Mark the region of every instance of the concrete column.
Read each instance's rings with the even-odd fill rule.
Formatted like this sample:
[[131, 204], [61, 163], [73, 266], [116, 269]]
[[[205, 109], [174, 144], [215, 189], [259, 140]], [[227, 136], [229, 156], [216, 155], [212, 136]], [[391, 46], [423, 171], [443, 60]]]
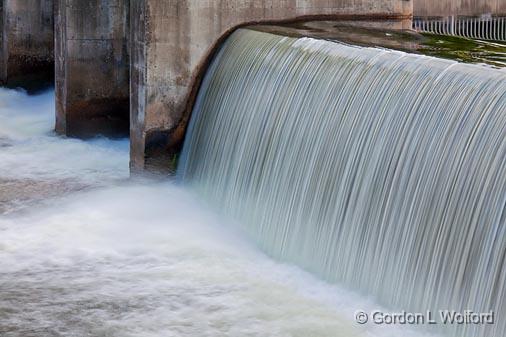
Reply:
[[414, 15], [418, 17], [430, 17], [459, 16], [479, 16], [484, 14], [501, 15], [506, 15], [506, 0], [475, 0], [471, 1], [467, 0], [414, 0]]
[[7, 75], [7, 47], [6, 45], [8, 40], [6, 36], [4, 36], [7, 30], [4, 25], [4, 21], [5, 11], [4, 6], [5, 4], [3, 0], [0, 0], [0, 84], [6, 83]]
[[193, 100], [199, 82], [210, 56], [223, 37], [237, 26], [245, 23], [287, 21], [303, 17], [309, 17], [313, 19], [334, 19], [345, 16], [350, 17], [358, 16], [375, 18], [397, 17], [401, 18], [411, 17], [413, 3], [409, 0], [365, 0], [361, 1], [347, 0], [285, 0], [281, 1], [233, 0], [180, 0], [176, 1], [156, 0], [134, 0], [131, 9], [131, 41], [132, 45], [131, 80], [131, 166], [133, 170], [142, 170], [152, 165], [159, 166], [169, 165], [170, 157], [178, 151], [183, 139]]
[[506, 1], [502, 0], [496, 0], [496, 5], [492, 13], [493, 15], [502, 16], [506, 16]]
[[0, 25], [1, 29], [0, 48], [0, 83], [14, 87], [21, 86], [30, 89], [53, 82], [54, 69], [53, 8], [53, 0], [0, 0]]
[[127, 38], [129, 27], [129, 0], [55, 0], [55, 26], [56, 100], [57, 113], [56, 128], [58, 133], [69, 136], [82, 137], [91, 137], [99, 134], [110, 136], [127, 136], [129, 131], [129, 48]]

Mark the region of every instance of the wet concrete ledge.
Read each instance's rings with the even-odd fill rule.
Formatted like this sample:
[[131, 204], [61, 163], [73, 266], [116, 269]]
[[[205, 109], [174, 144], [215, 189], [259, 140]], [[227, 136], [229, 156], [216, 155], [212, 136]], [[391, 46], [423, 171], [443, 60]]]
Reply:
[[129, 137], [130, 128], [129, 127], [129, 97], [121, 97], [115, 98], [111, 97], [109, 98], [101, 98], [85, 99], [78, 101], [73, 101], [68, 105], [64, 122], [59, 121], [60, 115], [57, 116], [57, 127], [56, 131], [69, 137], [82, 138], [92, 138], [98, 135], [102, 135], [114, 138], [125, 138]]
[[0, 83], [2, 85], [13, 90], [19, 88], [26, 90], [28, 94], [37, 94], [54, 87], [54, 60], [50, 59], [46, 60], [36, 60], [24, 57], [11, 57], [9, 69], [9, 76]]

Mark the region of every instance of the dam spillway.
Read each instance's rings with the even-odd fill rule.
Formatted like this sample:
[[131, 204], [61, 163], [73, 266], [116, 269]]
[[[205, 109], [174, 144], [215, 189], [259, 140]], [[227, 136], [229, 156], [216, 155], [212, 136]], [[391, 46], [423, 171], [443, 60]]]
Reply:
[[[376, 48], [362, 48], [320, 40], [284, 37], [242, 28], [232, 35], [217, 54], [206, 75], [196, 102], [181, 160], [178, 175], [207, 199], [210, 203], [241, 224], [265, 251], [276, 258], [299, 265], [329, 281], [340, 283], [374, 297], [388, 307], [417, 311], [450, 309], [483, 312], [493, 311], [497, 317], [506, 317], [506, 258], [506, 71]], [[489, 325], [453, 325], [443, 327], [450, 336], [502, 337], [506, 328], [504, 319]]]
[[341, 287], [328, 284], [294, 266], [287, 266], [268, 258], [221, 216], [205, 208], [197, 196], [170, 180], [128, 180], [128, 140], [92, 139], [85, 141], [59, 137], [51, 131], [54, 125], [54, 92], [32, 97], [17, 91], [0, 89], [0, 177], [0, 337], [65, 337], [69, 336], [126, 337], [157, 336], [196, 337], [251, 336], [372, 337], [430, 337], [407, 327], [386, 327], [357, 324], [352, 316], [355, 309], [372, 310], [378, 307], [369, 300]]
[[[0, 337], [55, 337], [78, 336], [139, 337], [149, 336], [288, 337], [506, 337], [504, 137], [506, 45], [500, 42], [504, 36], [504, 0], [461, 1], [397, 0], [176, 1], [159, 0], [5, 0], [0, 2], [0, 82], [12, 89], [0, 88]], [[179, 169], [179, 180], [173, 177], [196, 97], [197, 101]], [[16, 89], [21, 84], [31, 95]]]

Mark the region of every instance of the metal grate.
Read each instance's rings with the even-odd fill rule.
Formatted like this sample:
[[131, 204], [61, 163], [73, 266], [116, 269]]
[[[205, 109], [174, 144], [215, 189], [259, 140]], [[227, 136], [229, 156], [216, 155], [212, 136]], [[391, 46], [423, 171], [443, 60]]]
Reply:
[[436, 18], [415, 18], [413, 22], [413, 27], [415, 31], [444, 35], [460, 36], [463, 37], [476, 39], [500, 41], [506, 41], [506, 17], [464, 17], [448, 16], [450, 17]]

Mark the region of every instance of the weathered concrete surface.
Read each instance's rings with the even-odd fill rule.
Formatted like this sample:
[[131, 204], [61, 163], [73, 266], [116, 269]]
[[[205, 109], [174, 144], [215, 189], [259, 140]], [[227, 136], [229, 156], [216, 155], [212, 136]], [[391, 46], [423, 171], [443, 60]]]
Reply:
[[455, 15], [470, 16], [477, 16], [487, 14], [502, 15], [506, 15], [506, 0], [414, 0], [414, 16], [421, 17], [434, 17]]
[[55, 0], [56, 74], [56, 107], [57, 111], [56, 128], [57, 132], [69, 136], [88, 137], [100, 134], [112, 136], [128, 135], [129, 125], [129, 51], [127, 38], [129, 29], [129, 0]]
[[178, 148], [184, 136], [185, 122], [189, 115], [189, 104], [196, 92], [195, 88], [210, 56], [217, 43], [231, 30], [241, 24], [257, 22], [272, 22], [302, 18], [337, 18], [344, 15], [351, 16], [384, 17], [409, 17], [412, 13], [412, 2], [404, 0], [277, 0], [178, 0], [138, 0], [131, 3], [131, 41], [132, 47], [131, 80], [131, 165], [133, 170], [142, 170], [154, 160], [168, 160], [163, 156]]
[[53, 10], [53, 0], [0, 0], [1, 49], [0, 54], [0, 83], [12, 86], [31, 86], [35, 80], [52, 81], [54, 65]]

